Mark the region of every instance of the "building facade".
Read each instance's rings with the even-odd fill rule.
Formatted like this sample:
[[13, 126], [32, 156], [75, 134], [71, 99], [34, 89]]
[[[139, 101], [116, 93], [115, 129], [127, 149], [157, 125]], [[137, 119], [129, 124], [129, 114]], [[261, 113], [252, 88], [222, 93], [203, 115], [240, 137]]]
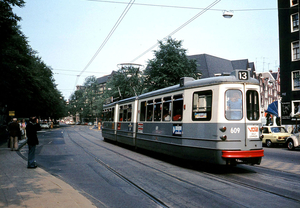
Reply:
[[300, 102], [300, 55], [299, 42], [300, 38], [299, 29], [299, 17], [300, 9], [299, 0], [278, 0], [278, 9], [279, 31], [279, 41], [280, 63], [280, 77], [282, 81], [281, 90], [282, 103], [281, 107], [282, 121], [283, 124], [295, 124], [296, 120], [293, 115], [299, 110], [298, 106]]
[[259, 80], [260, 86], [261, 110], [262, 116], [265, 116], [265, 112], [268, 108], [268, 107], [271, 103], [279, 100], [280, 96], [280, 77], [279, 68], [277, 73], [270, 70], [271, 71], [267, 72], [257, 73], [257, 79]]

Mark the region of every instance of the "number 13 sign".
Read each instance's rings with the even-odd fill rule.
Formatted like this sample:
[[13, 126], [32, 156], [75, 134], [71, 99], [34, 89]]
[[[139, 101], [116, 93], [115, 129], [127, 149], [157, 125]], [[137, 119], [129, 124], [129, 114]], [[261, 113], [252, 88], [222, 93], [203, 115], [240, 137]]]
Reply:
[[238, 74], [238, 79], [241, 80], [248, 80], [248, 71], [239, 71]]

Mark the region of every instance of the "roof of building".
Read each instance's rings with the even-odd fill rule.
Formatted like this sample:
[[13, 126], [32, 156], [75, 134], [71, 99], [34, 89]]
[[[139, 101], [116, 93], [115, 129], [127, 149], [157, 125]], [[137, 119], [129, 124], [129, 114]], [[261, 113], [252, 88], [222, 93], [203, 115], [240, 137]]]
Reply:
[[229, 60], [210, 55], [206, 54], [199, 54], [197, 55], [186, 56], [189, 58], [187, 59], [195, 59], [197, 64], [197, 71], [202, 73], [201, 79], [202, 78], [204, 78], [213, 77], [218, 74], [220, 74], [224, 72], [229, 72], [230, 74], [233, 70], [238, 69], [248, 70], [248, 68], [252, 68], [251, 69], [250, 75], [253, 76], [253, 72], [255, 71], [254, 64], [255, 63], [251, 62], [251, 66], [247, 59], [235, 60]]
[[109, 75], [107, 75], [97, 78], [97, 84], [102, 84], [106, 83], [111, 76], [111, 74]]

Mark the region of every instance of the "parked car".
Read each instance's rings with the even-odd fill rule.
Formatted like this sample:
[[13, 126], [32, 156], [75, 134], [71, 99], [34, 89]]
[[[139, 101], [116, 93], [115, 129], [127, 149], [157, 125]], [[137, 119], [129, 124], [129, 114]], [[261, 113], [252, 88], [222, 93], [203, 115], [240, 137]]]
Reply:
[[300, 147], [300, 128], [298, 129], [294, 128], [292, 133], [293, 133], [292, 135], [288, 137], [286, 142], [287, 146], [287, 147], [289, 150], [293, 150], [298, 147]]
[[50, 127], [49, 123], [43, 122], [45, 123], [42, 123], [40, 124], [41, 128], [45, 129], [49, 129]]
[[94, 124], [91, 122], [89, 122], [88, 125], [91, 126]]
[[292, 135], [286, 131], [285, 127], [279, 126], [263, 126], [262, 134], [263, 136], [262, 143], [266, 145], [267, 147], [271, 147], [274, 144], [285, 144], [287, 140], [288, 137]]
[[53, 122], [53, 127], [56, 128], [60, 127], [60, 125], [58, 121], [54, 121], [56, 122]]

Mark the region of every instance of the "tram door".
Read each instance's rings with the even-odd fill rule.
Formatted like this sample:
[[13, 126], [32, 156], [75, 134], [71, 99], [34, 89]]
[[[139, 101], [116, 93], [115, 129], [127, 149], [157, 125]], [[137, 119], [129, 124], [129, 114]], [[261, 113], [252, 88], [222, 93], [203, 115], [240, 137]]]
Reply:
[[226, 103], [225, 116], [227, 120], [231, 122], [230, 132], [234, 138], [244, 138], [243, 142], [246, 147], [248, 139], [259, 139], [259, 98], [258, 94], [257, 89], [248, 89], [244, 86], [243, 88], [230, 89], [226, 90], [225, 95]]
[[245, 100], [246, 104], [245, 108], [246, 112], [245, 113], [245, 117], [246, 123], [245, 121], [246, 127], [246, 141], [251, 140], [259, 140], [259, 130], [261, 122], [260, 121], [259, 96], [258, 89], [246, 89], [245, 94]]

